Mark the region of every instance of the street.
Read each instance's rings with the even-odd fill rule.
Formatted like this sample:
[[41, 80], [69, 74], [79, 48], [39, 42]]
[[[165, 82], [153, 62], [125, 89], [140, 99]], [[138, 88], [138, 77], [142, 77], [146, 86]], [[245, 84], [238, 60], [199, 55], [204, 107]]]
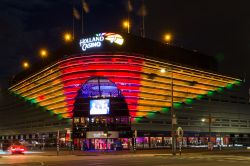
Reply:
[[250, 157], [249, 153], [237, 154], [218, 154], [214, 155], [210, 154], [194, 153], [184, 154], [181, 156], [173, 156], [170, 154], [116, 154], [118, 155], [112, 154], [100, 154], [90, 153], [92, 154], [72, 155], [64, 155], [58, 156], [54, 155], [38, 154], [12, 155], [2, 155], [0, 158], [0, 165], [23, 166], [41, 166], [39, 165], [52, 166], [60, 165], [67, 166], [67, 165], [74, 166], [82, 165], [91, 166], [120, 165], [124, 166], [143, 165], [165, 166], [163, 165], [174, 166], [179, 166], [184, 165], [191, 166], [214, 166], [218, 165], [223, 166], [223, 165], [232, 166], [236, 164], [240, 166], [249, 165], [250, 161]]

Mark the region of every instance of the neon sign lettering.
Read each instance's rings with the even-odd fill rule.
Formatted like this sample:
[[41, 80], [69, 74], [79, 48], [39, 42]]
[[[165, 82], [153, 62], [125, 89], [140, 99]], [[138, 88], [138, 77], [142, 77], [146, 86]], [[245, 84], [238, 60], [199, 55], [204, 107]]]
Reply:
[[103, 34], [97, 34], [96, 36], [91, 38], [87, 38], [81, 39], [79, 44], [83, 51], [85, 51], [89, 48], [97, 47], [101, 47], [102, 43], [100, 43], [104, 40], [104, 36], [101, 35]]
[[88, 38], [85, 38], [81, 39], [79, 43], [82, 50], [85, 51], [90, 48], [97, 48], [102, 46], [102, 42], [105, 40], [109, 41], [111, 43], [115, 43], [119, 45], [122, 45], [124, 41], [123, 37], [121, 35], [113, 33], [98, 33], [100, 34], [96, 34], [96, 36]]

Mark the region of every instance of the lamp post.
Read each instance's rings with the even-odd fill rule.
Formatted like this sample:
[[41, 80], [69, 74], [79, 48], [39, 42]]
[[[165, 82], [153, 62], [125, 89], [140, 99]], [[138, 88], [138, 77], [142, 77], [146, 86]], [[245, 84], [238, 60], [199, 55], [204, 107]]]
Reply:
[[[172, 68], [169, 70], [167, 70], [171, 72], [171, 85], [170, 83], [171, 89], [171, 130], [172, 146], [172, 155], [176, 155], [176, 130], [177, 120], [174, 108], [174, 95], [173, 91], [174, 93], [173, 84], [173, 70]], [[161, 69], [160, 71], [161, 73], [165, 73], [166, 71], [165, 69]]]
[[60, 131], [58, 129], [57, 134], [57, 157], [59, 155], [60, 147], [60, 132], [59, 134]]
[[28, 69], [30, 65], [29, 64], [27, 61], [24, 61], [22, 65], [22, 66], [24, 69]]
[[170, 43], [172, 40], [172, 35], [169, 33], [168, 33], [164, 35], [164, 41], [167, 43], [165, 44], [170, 44]]
[[43, 48], [39, 50], [39, 56], [41, 57], [42, 61], [43, 64], [45, 60], [48, 56], [48, 50], [44, 48]]
[[211, 121], [212, 123], [211, 113], [209, 113], [208, 121], [209, 125], [209, 141], [211, 144]]
[[174, 96], [173, 91], [173, 72], [171, 69], [171, 122], [172, 120], [171, 127], [172, 143], [172, 155], [176, 155], [176, 132], [175, 132], [177, 121], [175, 113], [173, 100]]
[[73, 41], [73, 38], [71, 34], [69, 33], [65, 33], [63, 36], [64, 41], [68, 43], [69, 42]]
[[130, 21], [128, 20], [124, 20], [123, 23], [123, 27], [127, 29], [127, 33], [130, 33]]
[[211, 140], [211, 125], [213, 121], [214, 123], [216, 119], [214, 117], [213, 119], [210, 112], [209, 115], [207, 118], [202, 118], [201, 121], [203, 122], [207, 122], [208, 124], [209, 132], [208, 143], [208, 147], [211, 151], [212, 149], [212, 145], [213, 147]]

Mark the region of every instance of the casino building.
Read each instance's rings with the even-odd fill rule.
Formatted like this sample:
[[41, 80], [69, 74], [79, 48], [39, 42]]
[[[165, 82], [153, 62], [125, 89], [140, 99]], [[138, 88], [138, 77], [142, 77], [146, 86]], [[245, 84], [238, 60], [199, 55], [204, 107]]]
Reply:
[[[246, 111], [249, 107], [243, 98], [233, 98], [238, 101], [233, 103], [221, 101], [229, 101], [232, 86], [238, 88], [242, 81], [237, 78], [224, 75], [216, 72], [216, 61], [211, 57], [199, 53], [174, 46], [127, 34], [109, 33], [98, 33], [98, 34], [76, 40], [75, 43], [65, 45], [48, 59], [32, 68], [17, 75], [12, 80], [9, 89], [1, 92], [0, 101], [0, 114], [1, 118], [0, 127], [0, 137], [1, 141], [18, 139], [51, 142], [55, 141], [58, 130], [60, 134], [60, 140], [65, 143], [72, 141], [76, 148], [93, 149], [111, 149], [115, 147], [130, 148], [132, 144], [131, 138], [135, 135], [138, 148], [150, 148], [167, 147], [171, 145], [171, 105], [176, 114], [178, 125], [184, 129], [184, 135], [183, 139], [184, 145], [199, 144], [206, 144], [209, 136], [212, 142], [226, 145], [240, 143], [249, 143], [250, 114]], [[238, 126], [232, 127], [237, 124], [231, 120], [236, 120]]]

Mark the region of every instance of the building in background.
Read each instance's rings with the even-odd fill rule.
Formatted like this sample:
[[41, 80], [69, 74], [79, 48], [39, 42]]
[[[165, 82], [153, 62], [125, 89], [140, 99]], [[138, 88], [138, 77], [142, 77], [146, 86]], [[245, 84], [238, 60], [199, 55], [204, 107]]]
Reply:
[[116, 147], [130, 148], [132, 144], [132, 137], [136, 131], [137, 148], [147, 148], [168, 147], [172, 144], [171, 133], [171, 113], [174, 109], [177, 117], [178, 125], [184, 129], [184, 135], [183, 139], [184, 145], [198, 145], [205, 144], [209, 141], [220, 144], [249, 144], [250, 115], [248, 113], [248, 103], [239, 98], [232, 100], [231, 96], [227, 94], [234, 85], [236, 87], [241, 84], [241, 80], [236, 78], [216, 73], [216, 63], [213, 58], [199, 53], [170, 45], [126, 34], [108, 33], [98, 33], [98, 34], [79, 39], [74, 43], [65, 45], [53, 55], [42, 63], [17, 75], [13, 80], [7, 92], [1, 92], [0, 99], [1, 103], [0, 114], [1, 118], [0, 127], [0, 137], [1, 141], [15, 139], [43, 141], [48, 144], [55, 142], [57, 130], [61, 133], [60, 137], [62, 142], [66, 144], [72, 140], [76, 148], [87, 149], [112, 149]]

